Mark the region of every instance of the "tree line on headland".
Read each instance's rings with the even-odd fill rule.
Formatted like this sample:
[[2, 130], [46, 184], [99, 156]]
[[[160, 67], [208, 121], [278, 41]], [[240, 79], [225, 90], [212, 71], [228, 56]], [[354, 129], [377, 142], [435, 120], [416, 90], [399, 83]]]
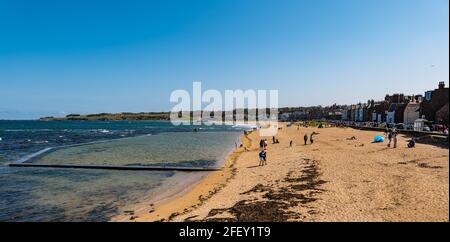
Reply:
[[169, 112], [142, 112], [138, 113], [124, 112], [122, 113], [110, 113], [88, 114], [89, 115], [71, 114], [67, 115], [64, 117], [43, 117], [38, 120], [45, 121], [117, 121], [126, 120], [130, 121], [139, 120], [169, 120]]

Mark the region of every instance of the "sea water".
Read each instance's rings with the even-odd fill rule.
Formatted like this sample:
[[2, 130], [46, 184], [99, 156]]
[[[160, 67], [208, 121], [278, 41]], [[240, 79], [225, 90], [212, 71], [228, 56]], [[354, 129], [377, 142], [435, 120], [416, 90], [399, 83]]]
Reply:
[[143, 198], [148, 198], [175, 185], [170, 181], [178, 176], [185, 180], [189, 173], [169, 171], [132, 171], [18, 167], [14, 168], [6, 166], [10, 162], [31, 162], [39, 164], [119, 165], [121, 166], [136, 165], [190, 166], [195, 167], [220, 166], [226, 156], [239, 142], [239, 138], [242, 133], [242, 128], [223, 125], [201, 126], [192, 126], [188, 125], [174, 126], [169, 122], [150, 121], [81, 122], [77, 121], [0, 121], [0, 221], [106, 221], [131, 204], [141, 202]]

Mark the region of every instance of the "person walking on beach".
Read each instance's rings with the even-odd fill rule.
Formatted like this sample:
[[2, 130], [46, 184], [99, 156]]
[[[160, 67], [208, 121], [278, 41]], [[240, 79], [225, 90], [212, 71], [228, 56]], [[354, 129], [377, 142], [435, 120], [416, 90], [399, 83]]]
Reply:
[[394, 128], [394, 130], [392, 135], [393, 141], [394, 145], [393, 143], [393, 148], [397, 148], [397, 132]]
[[304, 145], [307, 145], [308, 137], [308, 136], [306, 133], [304, 136]]
[[289, 147], [292, 147], [293, 141], [291, 140], [289, 144]]
[[391, 143], [393, 138], [393, 131], [389, 129], [388, 131], [388, 135], [387, 136], [389, 141], [387, 146], [390, 147], [391, 147]]
[[268, 143], [267, 139], [264, 139], [264, 145], [263, 145], [265, 149], [268, 145]]
[[264, 147], [264, 141], [265, 140], [261, 139], [259, 144], [261, 149], [265, 148]]
[[316, 133], [313, 133], [315, 132], [311, 133], [310, 138], [310, 140], [311, 146], [314, 142], [314, 134]]
[[264, 148], [261, 152], [260, 150], [259, 157], [259, 166], [263, 166], [266, 165], [267, 161], [266, 160], [266, 155], [267, 155], [265, 150]]
[[396, 129], [392, 129], [389, 131], [388, 138], [389, 140], [388, 147], [391, 147], [391, 143], [393, 142], [393, 148], [397, 148], [397, 137], [398, 133]]

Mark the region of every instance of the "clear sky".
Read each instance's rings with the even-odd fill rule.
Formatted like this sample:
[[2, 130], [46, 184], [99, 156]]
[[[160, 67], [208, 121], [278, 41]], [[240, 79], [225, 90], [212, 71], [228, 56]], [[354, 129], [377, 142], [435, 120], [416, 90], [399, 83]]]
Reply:
[[170, 93], [176, 89], [192, 89], [192, 81], [202, 81], [204, 89], [278, 89], [280, 106], [347, 104], [374, 99], [382, 99], [386, 93], [401, 92], [408, 94], [417, 94], [436, 87], [439, 80], [449, 82], [449, 0], [220, 0], [108, 1], [82, 0], [48, 1], [0, 0], [0, 119], [23, 119], [51, 115], [59, 116], [70, 113], [168, 111], [174, 104], [169, 102]]

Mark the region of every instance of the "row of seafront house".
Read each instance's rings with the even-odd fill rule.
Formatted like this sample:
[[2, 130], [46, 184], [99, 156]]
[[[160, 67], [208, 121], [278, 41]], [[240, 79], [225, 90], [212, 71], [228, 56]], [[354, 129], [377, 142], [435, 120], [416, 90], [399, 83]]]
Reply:
[[291, 120], [302, 120], [319, 119], [338, 120], [346, 122], [352, 122], [359, 123], [366, 122], [380, 124], [380, 123], [395, 124], [401, 123], [411, 127], [418, 121], [422, 122], [427, 121], [432, 123], [448, 125], [449, 121], [449, 88], [445, 86], [444, 82], [440, 82], [437, 89], [425, 92], [425, 95], [408, 95], [400, 94], [386, 95], [384, 100], [380, 101], [369, 100], [367, 103], [360, 103], [352, 105], [335, 105], [328, 107], [314, 107], [293, 109], [285, 108], [280, 110], [279, 119], [288, 121]]

